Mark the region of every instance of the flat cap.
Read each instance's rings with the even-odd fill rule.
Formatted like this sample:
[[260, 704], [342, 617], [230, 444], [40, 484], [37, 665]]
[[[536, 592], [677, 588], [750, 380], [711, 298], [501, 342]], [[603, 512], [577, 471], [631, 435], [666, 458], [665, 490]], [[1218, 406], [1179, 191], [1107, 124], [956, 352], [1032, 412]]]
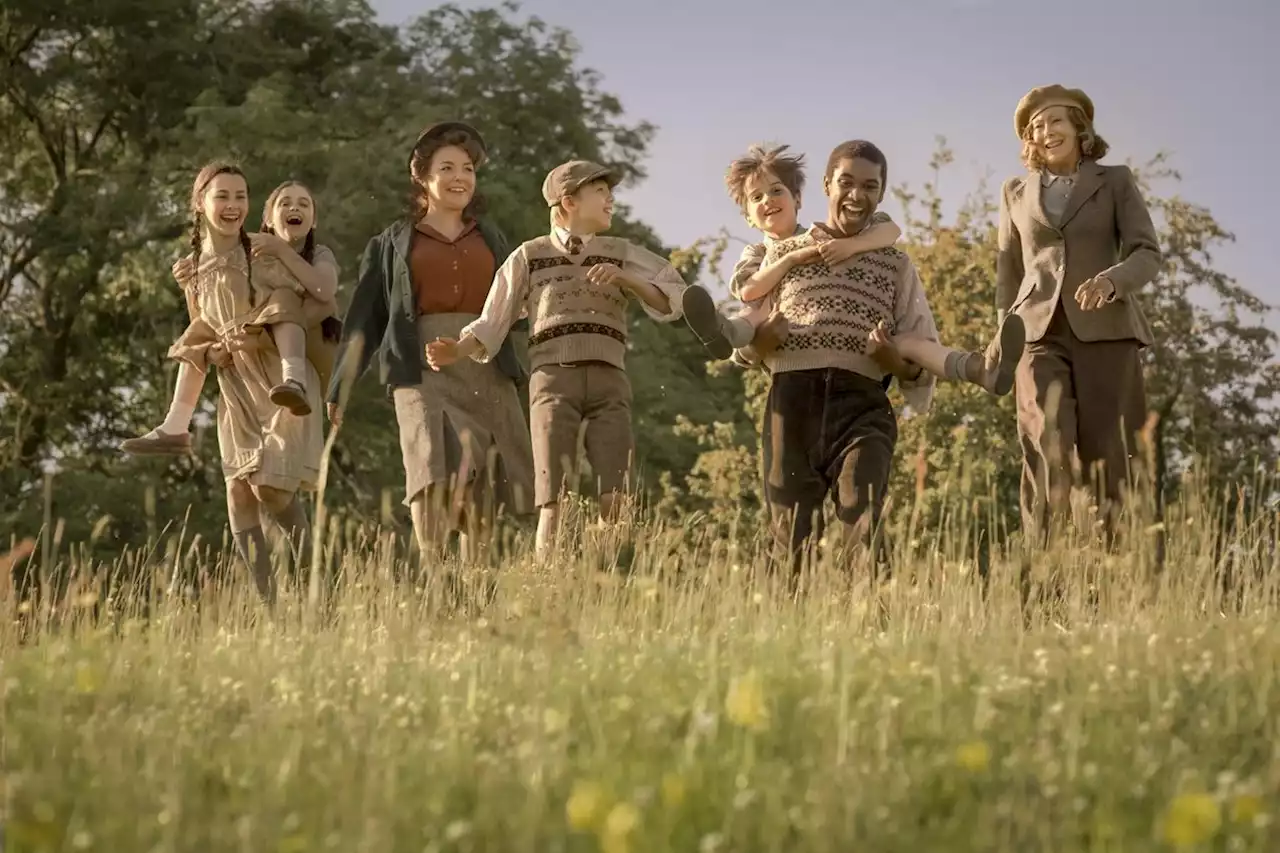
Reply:
[[612, 189], [621, 182], [621, 176], [614, 170], [593, 162], [582, 160], [575, 160], [561, 164], [550, 171], [544, 180], [542, 191], [548, 207], [554, 207], [566, 196], [574, 193], [587, 184], [600, 179], [606, 179]]
[[487, 147], [481, 134], [471, 125], [460, 121], [443, 121], [429, 125], [420, 133], [411, 149], [409, 157], [410, 169], [412, 163], [413, 155], [424, 142], [437, 138], [451, 132], [458, 131], [465, 133], [475, 141], [480, 151], [480, 156], [474, 164], [478, 169], [487, 159]]
[[1082, 89], [1067, 88], [1058, 84], [1035, 87], [1022, 97], [1017, 106], [1014, 119], [1016, 135], [1019, 139], [1023, 138], [1026, 128], [1035, 116], [1049, 107], [1058, 106], [1077, 107], [1083, 111], [1091, 123], [1094, 119], [1094, 104]]

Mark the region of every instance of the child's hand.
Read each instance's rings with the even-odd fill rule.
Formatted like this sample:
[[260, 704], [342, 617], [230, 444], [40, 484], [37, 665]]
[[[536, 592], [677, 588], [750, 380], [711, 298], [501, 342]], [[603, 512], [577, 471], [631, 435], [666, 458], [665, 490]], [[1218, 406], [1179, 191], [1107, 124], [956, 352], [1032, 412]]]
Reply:
[[249, 235], [253, 255], [255, 258], [271, 256], [279, 257], [284, 249], [289, 248], [288, 243], [278, 236], [274, 234], [263, 232], [256, 232]]
[[907, 370], [907, 362], [901, 355], [891, 334], [882, 320], [869, 336], [869, 356], [886, 372], [896, 376], [904, 374]]
[[840, 238], [823, 241], [818, 247], [823, 261], [829, 265], [833, 266], [849, 259], [854, 253], [854, 243], [852, 238]]
[[195, 275], [195, 268], [191, 256], [184, 256], [173, 264], [171, 270], [173, 276], [179, 284], [185, 286]]
[[433, 370], [438, 371], [443, 367], [453, 364], [459, 360], [459, 341], [452, 338], [437, 338], [436, 340], [426, 345], [425, 352], [428, 363]]
[[808, 264], [813, 263], [821, 258], [820, 245], [811, 245], [793, 250], [786, 255], [787, 261], [793, 266]]
[[608, 263], [594, 264], [586, 275], [589, 282], [601, 286], [614, 285], [624, 289], [628, 283], [628, 278], [621, 268], [614, 264]]

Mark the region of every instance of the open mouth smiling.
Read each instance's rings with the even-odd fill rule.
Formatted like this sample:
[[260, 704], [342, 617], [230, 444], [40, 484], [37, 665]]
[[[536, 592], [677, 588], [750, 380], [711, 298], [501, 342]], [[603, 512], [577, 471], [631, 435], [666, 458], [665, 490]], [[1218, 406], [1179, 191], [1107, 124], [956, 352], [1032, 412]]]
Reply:
[[286, 224], [290, 226], [299, 226], [303, 224], [303, 217], [299, 214], [290, 214], [285, 219]]

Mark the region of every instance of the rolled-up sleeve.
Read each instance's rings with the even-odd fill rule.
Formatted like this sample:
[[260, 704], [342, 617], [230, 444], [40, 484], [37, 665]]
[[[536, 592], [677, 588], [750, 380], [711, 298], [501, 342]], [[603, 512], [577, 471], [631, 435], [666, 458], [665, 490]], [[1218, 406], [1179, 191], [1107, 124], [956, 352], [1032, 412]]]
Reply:
[[[750, 244], [744, 248], [732, 271], [729, 284], [731, 294], [738, 299], [742, 299], [741, 293], [748, 280], [762, 268], [766, 253], [766, 246], [762, 243]], [[759, 304], [762, 300], [758, 300], [753, 304]]]
[[509, 255], [496, 274], [479, 317], [461, 330], [459, 338], [469, 334], [479, 342], [482, 350], [473, 355], [474, 360], [484, 363], [492, 359], [500, 350], [513, 324], [524, 314], [529, 290], [529, 271], [526, 257], [522, 248], [518, 248]]
[[642, 300], [638, 300], [647, 315], [655, 321], [667, 323], [679, 320], [682, 316], [682, 296], [688, 285], [670, 261], [634, 243], [628, 242], [624, 265], [624, 270], [657, 287], [668, 299], [668, 310], [664, 312], [659, 311]]
[[[916, 268], [909, 261], [900, 280], [897, 290], [894, 317], [894, 335], [911, 335], [938, 342], [939, 336], [935, 321]], [[923, 369], [917, 379], [907, 381], [899, 378], [899, 384], [906, 402], [913, 414], [925, 414], [930, 410], [937, 381], [936, 377]]]

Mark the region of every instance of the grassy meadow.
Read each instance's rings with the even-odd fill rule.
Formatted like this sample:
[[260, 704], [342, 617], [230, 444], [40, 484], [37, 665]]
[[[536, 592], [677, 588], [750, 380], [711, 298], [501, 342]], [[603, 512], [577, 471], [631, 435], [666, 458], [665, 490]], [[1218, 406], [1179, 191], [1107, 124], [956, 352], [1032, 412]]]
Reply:
[[[344, 851], [698, 851], [1269, 851], [1279, 849], [1273, 817], [1280, 802], [1280, 632], [1275, 625], [1274, 518], [1243, 519], [1229, 544], [1205, 533], [1223, 519], [1193, 501], [1172, 509], [1162, 528], [1136, 528], [1119, 554], [1071, 540], [1034, 561], [1032, 604], [1024, 606], [1019, 555], [996, 553], [984, 585], [964, 545], [925, 548], [899, 535], [896, 575], [882, 587], [819, 570], [805, 594], [794, 598], [771, 585], [751, 550], [651, 523], [613, 532], [579, 531], [563, 557], [541, 565], [521, 550], [494, 572], [458, 566], [415, 576], [401, 572], [392, 538], [372, 536], [322, 560], [341, 574], [331, 596], [283, 588], [278, 617], [265, 620], [240, 563], [171, 535], [154, 553], [119, 558], [154, 572], [144, 587], [107, 589], [86, 582], [90, 569], [66, 553], [61, 564], [76, 577], [56, 605], [9, 613], [0, 635], [4, 851]], [[1151, 554], [1160, 532], [1167, 532], [1165, 569], [1157, 573]]]

